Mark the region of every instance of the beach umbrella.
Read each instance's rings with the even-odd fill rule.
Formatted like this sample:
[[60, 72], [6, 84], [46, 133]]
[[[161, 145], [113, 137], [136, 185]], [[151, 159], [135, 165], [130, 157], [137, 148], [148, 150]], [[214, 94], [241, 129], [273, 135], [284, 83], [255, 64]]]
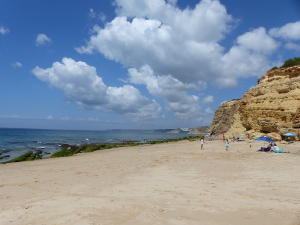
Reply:
[[287, 136], [288, 138], [287, 142], [288, 141], [289, 143], [291, 138], [289, 137], [294, 136], [296, 136], [296, 134], [292, 133], [286, 133], [282, 136]]
[[276, 142], [274, 140], [268, 137], [264, 136], [257, 138], [255, 140], [261, 141], [272, 142]]
[[241, 137], [245, 135], [241, 134], [239, 135], [237, 135], [237, 137]]
[[[274, 140], [268, 137], [263, 136], [263, 137], [256, 138], [255, 140], [269, 142], [274, 142]], [[264, 145], [265, 147], [265, 142]]]
[[296, 134], [292, 133], [286, 133], [282, 136], [296, 136]]

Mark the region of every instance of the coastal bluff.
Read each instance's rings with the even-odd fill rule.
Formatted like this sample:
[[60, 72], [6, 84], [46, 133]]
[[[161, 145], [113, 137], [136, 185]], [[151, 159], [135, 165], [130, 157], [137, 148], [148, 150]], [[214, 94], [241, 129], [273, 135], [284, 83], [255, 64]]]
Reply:
[[229, 101], [221, 105], [216, 111], [212, 122], [210, 126], [210, 133], [218, 135], [225, 134], [230, 137], [240, 134], [244, 134], [249, 138], [255, 138], [261, 136], [267, 136], [272, 138], [277, 141], [282, 140], [284, 133], [291, 132], [297, 134], [297, 140], [300, 136], [300, 65], [290, 67], [267, 71], [264, 76], [258, 80], [258, 84], [244, 94], [243, 98]]

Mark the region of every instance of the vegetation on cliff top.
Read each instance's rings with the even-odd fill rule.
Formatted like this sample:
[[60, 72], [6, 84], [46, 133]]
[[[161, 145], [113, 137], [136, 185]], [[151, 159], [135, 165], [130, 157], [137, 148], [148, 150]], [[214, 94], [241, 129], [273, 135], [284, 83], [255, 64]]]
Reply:
[[284, 68], [291, 67], [296, 65], [300, 65], [300, 58], [298, 57], [294, 57], [296, 58], [286, 60], [282, 66], [278, 68], [278, 67], [274, 67], [270, 70], [280, 69], [279, 68]]

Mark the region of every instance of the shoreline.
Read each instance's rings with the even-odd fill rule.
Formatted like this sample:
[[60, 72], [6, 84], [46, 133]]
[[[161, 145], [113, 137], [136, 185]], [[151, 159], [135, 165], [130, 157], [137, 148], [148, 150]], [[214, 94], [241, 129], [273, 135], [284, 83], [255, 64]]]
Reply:
[[[29, 149], [22, 155], [17, 156], [7, 161], [0, 162], [0, 164], [12, 163], [17, 162], [38, 160], [47, 158], [68, 157], [80, 153], [85, 153], [97, 151], [107, 149], [124, 147], [140, 145], [149, 144], [158, 144], [162, 143], [175, 142], [185, 140], [194, 141], [202, 136], [189, 136], [178, 138], [166, 139], [166, 138], [159, 140], [152, 140], [144, 139], [143, 141], [133, 140], [128, 140], [121, 143], [115, 142], [117, 143], [94, 143], [77, 145], [65, 144], [61, 144], [57, 150], [51, 153], [44, 151], [45, 147], [39, 148]], [[4, 155], [3, 157], [1, 152], [0, 154], [0, 160], [7, 158], [11, 158], [11, 155]], [[5, 153], [14, 152], [9, 150], [5, 150], [4, 154]], [[47, 157], [43, 157], [46, 155]]]
[[1, 196], [0, 201], [1, 217], [0, 224], [109, 224], [126, 224], [130, 225], [151, 224], [226, 224], [237, 225], [244, 224], [291, 225], [300, 223], [300, 188], [299, 162], [300, 156], [300, 147], [298, 143], [279, 146], [292, 153], [267, 153], [255, 152], [263, 146], [263, 142], [253, 141], [251, 150], [246, 142], [231, 142], [227, 153], [224, 143], [218, 140], [205, 142], [203, 151], [200, 150], [200, 141], [184, 141], [165, 143], [161, 144], [132, 146], [92, 152], [88, 154], [82, 153], [67, 158], [56, 158], [5, 164], [0, 164], [1, 174]]
[[[62, 150], [61, 146], [64, 145], [77, 146], [81, 146], [89, 144], [101, 144], [105, 143], [112, 145], [126, 141], [136, 141], [141, 143], [147, 140], [153, 140], [176, 139], [184, 137], [195, 136], [191, 134], [169, 134], [164, 132], [165, 130], [158, 131], [154, 130], [147, 132], [138, 132], [135, 130], [125, 132], [121, 130], [119, 131], [81, 131], [77, 130], [75, 131], [71, 130], [31, 129], [10, 129], [0, 128], [0, 164], [22, 156], [30, 152], [34, 153], [40, 150], [44, 152], [35, 158], [47, 158], [54, 153]], [[26, 158], [34, 158], [30, 156]]]

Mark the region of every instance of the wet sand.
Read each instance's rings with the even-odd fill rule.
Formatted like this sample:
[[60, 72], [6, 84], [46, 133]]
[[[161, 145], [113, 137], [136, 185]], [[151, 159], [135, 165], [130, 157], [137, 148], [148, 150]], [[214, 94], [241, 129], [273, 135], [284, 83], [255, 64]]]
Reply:
[[27, 224], [34, 225], [83, 225], [102, 224], [151, 225], [155, 224], [210, 225], [255, 225], [260, 224], [269, 225], [300, 225], [300, 144], [278, 144], [285, 150], [292, 153], [267, 153], [255, 152], [265, 143], [254, 141], [251, 149], [246, 141], [230, 143], [229, 151], [225, 152], [225, 144], [221, 141], [205, 141], [204, 150], [200, 151], [200, 141], [181, 141], [181, 142], [120, 148], [79, 154], [71, 157], [41, 160], [0, 165], [0, 224], [23, 225]]

